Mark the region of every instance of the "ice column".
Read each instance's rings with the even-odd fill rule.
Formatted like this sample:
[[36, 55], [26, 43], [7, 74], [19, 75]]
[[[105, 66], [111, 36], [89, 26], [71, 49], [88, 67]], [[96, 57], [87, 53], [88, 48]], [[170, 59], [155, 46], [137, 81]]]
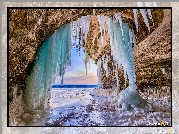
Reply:
[[135, 43], [135, 36], [133, 32], [133, 30], [130, 30], [128, 24], [122, 22], [122, 24], [120, 23], [121, 19], [119, 14], [114, 14], [115, 18], [114, 19], [110, 18], [108, 18], [108, 26], [109, 30], [108, 30], [110, 37], [110, 44], [113, 57], [115, 60], [114, 64], [115, 64], [116, 67], [117, 65], [116, 72], [117, 86], [119, 86], [118, 69], [122, 66], [124, 70], [124, 76], [125, 80], [127, 79], [126, 75], [128, 75], [129, 80], [129, 84], [132, 89], [136, 89], [136, 83], [135, 85], [136, 80], [134, 64], [134, 60], [132, 50], [132, 43], [136, 44]]

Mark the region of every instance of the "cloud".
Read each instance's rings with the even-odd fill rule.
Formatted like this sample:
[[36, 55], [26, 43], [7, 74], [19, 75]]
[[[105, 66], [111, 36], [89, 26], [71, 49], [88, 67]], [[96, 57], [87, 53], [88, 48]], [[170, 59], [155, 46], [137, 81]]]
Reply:
[[[68, 77], [64, 77], [64, 84], [97, 84], [98, 82], [98, 77], [95, 75], [83, 75], [81, 76], [76, 76]], [[60, 78], [59, 80], [56, 81], [56, 84], [60, 84], [61, 82]]]

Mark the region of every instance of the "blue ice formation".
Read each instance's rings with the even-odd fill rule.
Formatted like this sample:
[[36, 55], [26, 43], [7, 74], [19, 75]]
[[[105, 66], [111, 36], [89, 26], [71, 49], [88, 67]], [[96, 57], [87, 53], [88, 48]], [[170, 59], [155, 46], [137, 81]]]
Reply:
[[[55, 79], [56, 76], [59, 75], [62, 77], [62, 82], [63, 80], [63, 74], [64, 76], [66, 66], [70, 65], [71, 55], [70, 57], [71, 40], [70, 33], [71, 29], [70, 24], [65, 24], [67, 25], [63, 25], [58, 29], [49, 37], [48, 37], [39, 49], [37, 53], [37, 55], [33, 64], [33, 68], [32, 68], [27, 80], [26, 90], [27, 94], [31, 94], [32, 95], [28, 95], [28, 102], [32, 107], [33, 108], [37, 108], [40, 103], [43, 102], [43, 98], [45, 97], [47, 90], [51, 87], [52, 83]], [[32, 98], [29, 97], [34, 97]]]
[[[110, 38], [111, 54], [113, 57], [114, 62], [112, 63], [116, 66], [115, 75], [116, 73], [117, 84], [118, 88], [120, 86], [119, 83], [118, 72], [119, 68], [123, 67], [124, 71], [124, 77], [126, 81], [127, 77], [126, 75], [128, 75], [129, 80], [129, 84], [131, 87], [132, 85], [135, 90], [136, 86], [136, 78], [134, 65], [134, 61], [132, 49], [132, 46], [133, 42], [135, 47], [136, 45], [136, 43], [134, 31], [130, 29], [127, 23], [123, 23], [121, 18], [121, 14], [120, 13], [116, 13], [113, 20], [111, 17], [105, 16], [107, 21], [108, 27], [108, 31]], [[106, 75], [107, 77], [109, 71], [107, 66], [110, 59], [108, 55], [106, 56], [103, 55], [98, 61], [98, 69], [97, 73], [99, 80], [99, 88], [103, 87], [102, 86], [101, 73], [101, 65], [103, 61], [103, 68], [105, 69]]]

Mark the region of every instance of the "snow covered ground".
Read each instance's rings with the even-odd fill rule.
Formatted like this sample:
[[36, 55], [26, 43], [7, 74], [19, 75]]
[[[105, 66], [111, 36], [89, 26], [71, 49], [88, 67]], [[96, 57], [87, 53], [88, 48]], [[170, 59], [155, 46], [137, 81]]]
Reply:
[[156, 126], [154, 125], [160, 126], [160, 122], [164, 121], [165, 125], [171, 126], [171, 101], [167, 98], [162, 100], [156, 99], [147, 99], [148, 105], [145, 109], [126, 110], [122, 110], [120, 107], [115, 104], [110, 104], [110, 100], [112, 99], [115, 94], [114, 92], [109, 93], [109, 89], [106, 94], [103, 89], [103, 96], [98, 92], [101, 96], [93, 95], [94, 91], [87, 89], [69, 89], [67, 90], [59, 90], [56, 93], [56, 97], [52, 97], [50, 101], [50, 105], [51, 111], [49, 115], [46, 120], [45, 125], [48, 126]]

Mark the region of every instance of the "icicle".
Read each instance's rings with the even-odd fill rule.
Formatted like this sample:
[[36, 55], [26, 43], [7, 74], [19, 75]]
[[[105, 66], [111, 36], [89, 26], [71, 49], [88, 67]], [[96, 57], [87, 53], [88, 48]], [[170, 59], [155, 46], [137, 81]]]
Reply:
[[73, 41], [74, 43], [73, 38], [74, 40], [74, 30], [73, 32], [74, 28], [74, 23], [72, 22], [70, 23], [71, 29], [71, 45]]
[[102, 82], [101, 84], [102, 79], [101, 72], [101, 59], [98, 59], [98, 63], [97, 64], [98, 66], [97, 70], [98, 82], [98, 88], [101, 88], [102, 84], [101, 86]]
[[89, 63], [89, 70], [90, 68], [90, 62], [91, 58], [88, 63]]
[[119, 82], [118, 73], [118, 69], [114, 70], [116, 71], [115, 75], [116, 73], [116, 78], [117, 82], [116, 80], [117, 84], [117, 87], [119, 87]]
[[89, 16], [85, 16], [84, 19], [85, 21], [84, 22], [85, 28], [83, 29], [85, 29], [83, 34], [85, 35], [85, 39], [86, 38], [89, 30], [90, 18]]
[[107, 77], [108, 75], [108, 62], [109, 62], [107, 57], [108, 55], [105, 57], [105, 55], [102, 56], [103, 62], [103, 67], [105, 71], [106, 75]]
[[150, 28], [148, 20], [146, 14], [145, 9], [139, 9], [144, 19], [144, 21], [146, 25], [148, 28], [148, 29], [150, 33]]
[[[75, 44], [80, 44], [82, 47], [84, 43], [83, 42], [84, 39], [86, 39], [89, 29], [90, 20], [88, 19], [91, 17], [87, 16], [82, 16], [82, 17], [78, 19], [79, 20], [73, 22], [73, 29], [74, 33], [73, 34], [73, 39], [71, 40], [75, 40]], [[80, 39], [81, 37], [81, 41]]]
[[[141, 2], [137, 2], [139, 8], [140, 7], [144, 7], [144, 5], [143, 5], [144, 3], [146, 7], [157, 7], [157, 6], [156, 2], [143, 2], [145, 3]], [[150, 33], [150, 28], [148, 22], [147, 15], [146, 17], [145, 9], [140, 9], [140, 11], [144, 19], [144, 21], [148, 28], [148, 29]], [[153, 22], [151, 11], [150, 9], [147, 9], [147, 13], [149, 16], [149, 17], [152, 21]], [[134, 16], [135, 14], [135, 12], [133, 8]], [[135, 24], [137, 22], [135, 19]], [[135, 16], [133, 17], [136, 18]]]
[[107, 54], [105, 60], [105, 66], [106, 76], [108, 77], [109, 72], [108, 74], [109, 71], [108, 70], [108, 65], [109, 59]]
[[119, 22], [121, 27], [122, 34], [123, 36], [122, 23], [121, 13], [119, 12], [120, 13], [115, 13], [114, 16], [116, 20], [116, 22]]
[[114, 43], [113, 38], [113, 33], [114, 35], [113, 31], [113, 27], [114, 23], [112, 19], [109, 17], [107, 17], [108, 33], [110, 37], [110, 42], [111, 50], [111, 54], [113, 54], [113, 41]]
[[103, 63], [103, 67], [104, 67], [105, 61], [105, 55], [103, 55], [102, 58]]
[[87, 52], [85, 50], [85, 63], [86, 73], [87, 75], [87, 63], [89, 63], [90, 58]]
[[130, 28], [129, 30], [129, 41], [130, 39], [129, 43], [132, 44], [133, 42], [132, 32]]
[[137, 18], [138, 10], [137, 9], [133, 9], [134, 17], [136, 26], [137, 32], [138, 30], [138, 22]]
[[136, 47], [136, 41], [135, 37], [134, 30], [132, 30], [132, 35], [134, 46], [135, 49]]
[[150, 9], [147, 9], [147, 14], [148, 12], [149, 17], [152, 21], [153, 22], [151, 11]]
[[104, 28], [104, 16], [102, 16], [98, 15], [98, 19], [100, 27], [101, 39], [101, 43], [103, 47], [103, 36], [102, 32]]
[[83, 46], [83, 30], [84, 26], [83, 23], [84, 25], [83, 20], [84, 22], [83, 15], [82, 18], [80, 20], [80, 25], [81, 33], [80, 31], [81, 35], [80, 45]]

